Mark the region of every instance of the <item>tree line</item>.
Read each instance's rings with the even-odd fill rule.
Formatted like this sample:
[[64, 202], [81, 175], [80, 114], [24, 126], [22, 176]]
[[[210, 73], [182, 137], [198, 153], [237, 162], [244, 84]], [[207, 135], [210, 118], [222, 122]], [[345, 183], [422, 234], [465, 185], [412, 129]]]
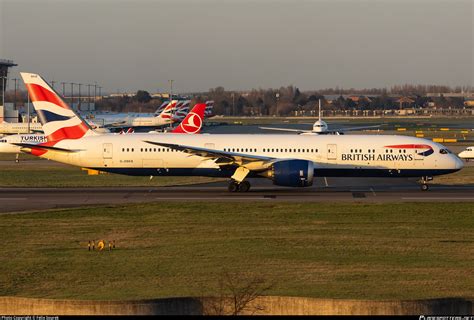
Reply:
[[[331, 88], [314, 91], [303, 91], [292, 85], [275, 89], [253, 89], [249, 91], [229, 91], [220, 86], [204, 92], [189, 94], [191, 98], [191, 104], [214, 100], [214, 114], [230, 116], [285, 116], [314, 114], [320, 99], [325, 110], [390, 110], [408, 107], [413, 108], [435, 107], [440, 108], [464, 108], [464, 101], [463, 97], [445, 97], [441, 93], [451, 92], [467, 92], [472, 88], [462, 87], [453, 87], [434, 85], [406, 85], [394, 86], [389, 89], [384, 88], [352, 89]], [[134, 112], [153, 113], [167, 99], [159, 98], [152, 99], [150, 93], [144, 90], [137, 90], [136, 95], [104, 98], [96, 101], [96, 110], [119, 112]], [[16, 100], [20, 106], [28, 99], [25, 91], [19, 91], [15, 98], [10, 90], [6, 95], [6, 101]], [[401, 104], [397, 100], [401, 97], [409, 97], [409, 103]], [[428, 93], [439, 93], [439, 97], [427, 97]]]

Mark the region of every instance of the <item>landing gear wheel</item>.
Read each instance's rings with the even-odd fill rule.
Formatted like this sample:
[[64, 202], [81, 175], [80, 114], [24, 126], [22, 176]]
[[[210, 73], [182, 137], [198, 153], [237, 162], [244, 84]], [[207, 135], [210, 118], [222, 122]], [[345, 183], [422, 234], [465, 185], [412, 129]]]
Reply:
[[245, 181], [241, 182], [238, 186], [238, 191], [241, 192], [248, 192], [250, 188], [251, 185], [250, 184], [248, 181]]
[[228, 191], [231, 192], [236, 192], [239, 188], [239, 186], [237, 182], [235, 181], [231, 181], [228, 186]]
[[428, 186], [427, 182], [433, 180], [433, 178], [429, 176], [424, 176], [422, 177], [421, 178], [421, 183], [422, 181], [421, 187], [420, 185], [422, 191], [428, 191], [429, 189], [429, 184]]

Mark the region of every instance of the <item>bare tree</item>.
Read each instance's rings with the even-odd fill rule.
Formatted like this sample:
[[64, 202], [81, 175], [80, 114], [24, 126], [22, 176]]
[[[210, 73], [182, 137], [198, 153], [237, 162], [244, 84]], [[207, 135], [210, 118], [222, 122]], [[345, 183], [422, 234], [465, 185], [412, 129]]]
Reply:
[[218, 279], [218, 287], [217, 296], [212, 298], [208, 305], [204, 309], [204, 314], [225, 315], [240, 315], [245, 311], [248, 313], [253, 314], [258, 311], [264, 310], [263, 306], [254, 303], [257, 298], [263, 295], [274, 286], [274, 283], [269, 282], [262, 277], [258, 276], [252, 276], [240, 273], [231, 273], [225, 270]]

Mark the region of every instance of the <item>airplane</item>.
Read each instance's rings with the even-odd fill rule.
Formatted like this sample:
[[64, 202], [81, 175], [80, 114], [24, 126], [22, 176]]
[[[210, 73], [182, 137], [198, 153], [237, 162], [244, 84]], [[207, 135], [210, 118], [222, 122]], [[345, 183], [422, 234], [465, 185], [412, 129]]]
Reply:
[[[36, 134], [23, 134], [11, 135], [0, 138], [0, 153], [11, 153], [16, 154], [15, 162], [19, 163], [19, 155], [22, 151], [20, 146], [18, 144], [26, 143], [32, 145], [46, 143], [47, 139], [45, 135], [41, 133]], [[205, 104], [196, 104], [193, 108], [178, 126], [169, 133], [179, 133], [196, 134], [200, 133], [203, 124], [202, 120], [204, 117], [206, 106]], [[132, 128], [127, 129], [129, 130], [119, 132], [118, 134], [133, 134], [134, 132]], [[117, 133], [107, 133], [110, 134], [115, 134]], [[40, 128], [41, 132], [42, 128]]]
[[28, 124], [29, 123], [21, 122], [16, 123], [3, 121], [0, 125], [0, 134], [24, 134], [29, 133], [28, 131], [29, 129], [31, 134], [31, 132], [42, 132], [42, 127], [41, 123], [37, 122], [31, 122], [28, 130]]
[[[189, 100], [172, 100], [171, 102], [169, 101], [164, 101], [162, 105], [155, 111], [155, 114], [162, 112], [165, 107], [171, 103], [173, 106], [171, 110], [171, 112], [174, 118], [178, 120], [182, 120], [186, 115], [189, 111], [189, 105], [191, 101]], [[206, 105], [205, 118], [213, 117], [214, 115], [213, 113], [214, 101], [210, 100], [205, 102]]]
[[319, 100], [319, 114], [318, 119], [313, 125], [312, 130], [308, 130], [294, 129], [287, 128], [265, 127], [259, 127], [260, 129], [269, 130], [281, 131], [292, 132], [305, 135], [326, 134], [331, 134], [340, 135], [347, 131], [351, 131], [362, 130], [372, 128], [377, 128], [382, 125], [366, 126], [355, 127], [345, 128], [333, 129], [329, 129], [327, 123], [321, 119], [321, 100]]
[[168, 104], [161, 112], [150, 116], [133, 116], [120, 114], [116, 115], [101, 114], [93, 115], [91, 119], [97, 122], [102, 122], [104, 127], [109, 128], [116, 128], [116, 129], [144, 127], [154, 127], [152, 128], [160, 127], [174, 123], [177, 120], [172, 117], [171, 109], [175, 106], [172, 104]]
[[463, 159], [467, 162], [471, 160], [474, 160], [474, 146], [470, 146], [472, 147], [468, 147], [457, 155], [462, 159]]
[[[127, 135], [98, 135], [79, 117], [69, 107], [38, 74], [20, 73], [41, 120], [48, 142], [39, 144], [17, 143], [21, 150], [40, 157], [72, 165], [113, 173], [140, 176], [204, 176], [229, 178], [228, 191], [248, 192], [250, 188], [249, 177], [271, 179], [274, 185], [292, 187], [307, 187], [312, 185], [314, 176], [365, 177], [420, 177], [422, 190], [429, 190], [427, 182], [434, 176], [456, 172], [463, 168], [463, 162], [442, 145], [426, 139], [408, 136], [384, 135], [302, 135], [297, 137], [290, 135], [246, 134], [194, 134], [138, 133]], [[203, 119], [194, 117], [193, 124]]]
[[[9, 134], [22, 134], [39, 133], [43, 132], [41, 122], [30, 122], [29, 127], [27, 122], [22, 122], [14, 123], [3, 121], [5, 122], [0, 123], [0, 134], [8, 135]], [[107, 129], [97, 125], [93, 122], [89, 120], [86, 120], [92, 128], [98, 132], [104, 133], [111, 132]]]

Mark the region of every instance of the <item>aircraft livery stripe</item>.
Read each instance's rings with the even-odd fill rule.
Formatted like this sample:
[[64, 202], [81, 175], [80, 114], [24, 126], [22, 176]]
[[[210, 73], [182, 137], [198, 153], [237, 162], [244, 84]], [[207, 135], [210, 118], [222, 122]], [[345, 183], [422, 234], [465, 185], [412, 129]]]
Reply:
[[27, 87], [30, 94], [31, 100], [33, 102], [42, 101], [46, 101], [54, 104], [62, 108], [69, 109], [69, 108], [61, 99], [61, 98], [54, 93], [47, 89], [39, 85], [35, 84], [26, 84]]

